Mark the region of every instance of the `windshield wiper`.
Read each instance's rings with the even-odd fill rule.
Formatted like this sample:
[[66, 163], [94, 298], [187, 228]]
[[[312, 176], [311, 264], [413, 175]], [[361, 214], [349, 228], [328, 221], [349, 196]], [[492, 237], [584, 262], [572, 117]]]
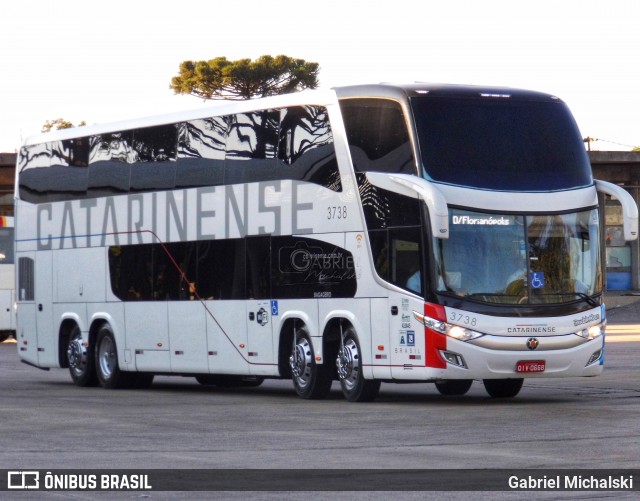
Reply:
[[488, 297], [521, 297], [523, 296], [504, 294], [506, 293], [501, 293], [479, 292], [473, 292], [475, 293], [468, 294], [463, 297], [468, 298], [472, 298], [481, 296]]
[[577, 296], [581, 298], [585, 301], [591, 306], [595, 307], [600, 306], [593, 298], [585, 293], [579, 292], [572, 292], [574, 293], [569, 293]]
[[563, 293], [559, 292], [542, 294], [534, 294], [537, 296], [576, 296], [589, 304], [590, 306], [595, 307], [600, 306], [593, 298], [585, 293], [579, 292], [569, 292]]
[[[555, 293], [539, 294], [535, 294], [535, 296], [576, 296], [580, 299], [584, 301], [591, 306], [594, 307], [600, 306], [593, 298], [585, 293], [579, 292], [572, 292], [568, 293]], [[527, 296], [516, 295], [512, 295], [501, 293], [484, 293], [480, 292], [478, 293], [474, 293], [463, 296], [466, 299], [479, 299], [484, 297], [489, 298], [522, 298]]]

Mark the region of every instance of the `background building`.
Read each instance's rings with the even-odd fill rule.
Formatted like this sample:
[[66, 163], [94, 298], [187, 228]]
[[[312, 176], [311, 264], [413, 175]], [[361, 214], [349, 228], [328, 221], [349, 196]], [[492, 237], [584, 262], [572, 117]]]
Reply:
[[[605, 250], [607, 273], [607, 290], [640, 290], [639, 241], [625, 242], [622, 236], [622, 216], [620, 203], [608, 196], [602, 202], [605, 206]], [[640, 152], [620, 151], [588, 151], [595, 178], [611, 182], [622, 186], [631, 194], [638, 205], [640, 205]]]
[[0, 216], [13, 216], [14, 210], [13, 196], [15, 175], [16, 153], [0, 153]]

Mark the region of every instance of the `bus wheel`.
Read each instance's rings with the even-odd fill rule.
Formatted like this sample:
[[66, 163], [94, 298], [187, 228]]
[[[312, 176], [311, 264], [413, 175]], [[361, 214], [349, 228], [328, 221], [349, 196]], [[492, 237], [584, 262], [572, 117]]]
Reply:
[[485, 379], [483, 382], [486, 390], [489, 395], [494, 398], [508, 398], [515, 397], [519, 392], [522, 387], [524, 379]]
[[313, 348], [310, 336], [306, 328], [295, 328], [292, 352], [289, 359], [295, 391], [301, 397], [307, 399], [321, 399], [327, 396], [331, 388], [332, 380], [327, 364], [316, 364]]
[[96, 338], [95, 353], [95, 361], [96, 373], [100, 386], [110, 389], [131, 387], [135, 380], [137, 373], [132, 373], [124, 372], [119, 369], [116, 346], [112, 331], [108, 325], [103, 325], [99, 331]]
[[469, 390], [474, 380], [446, 380], [436, 382], [435, 385], [440, 394], [446, 396], [455, 396], [462, 395], [466, 394]]
[[81, 387], [94, 386], [97, 382], [93, 359], [89, 350], [84, 346], [80, 329], [76, 324], [70, 334], [67, 346], [67, 356], [69, 371], [74, 384]]
[[344, 339], [342, 345], [339, 350], [336, 362], [338, 375], [344, 396], [348, 401], [357, 402], [371, 401], [376, 397], [379, 391], [381, 382], [373, 380], [365, 380], [362, 371], [361, 351], [354, 329], [350, 327], [344, 332]]

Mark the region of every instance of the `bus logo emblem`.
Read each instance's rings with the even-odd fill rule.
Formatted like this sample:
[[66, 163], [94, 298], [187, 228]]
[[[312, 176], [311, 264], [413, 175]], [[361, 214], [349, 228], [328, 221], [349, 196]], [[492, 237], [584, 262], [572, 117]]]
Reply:
[[532, 338], [534, 337], [527, 339], [526, 345], [529, 350], [536, 350], [539, 345], [539, 340], [536, 338]]

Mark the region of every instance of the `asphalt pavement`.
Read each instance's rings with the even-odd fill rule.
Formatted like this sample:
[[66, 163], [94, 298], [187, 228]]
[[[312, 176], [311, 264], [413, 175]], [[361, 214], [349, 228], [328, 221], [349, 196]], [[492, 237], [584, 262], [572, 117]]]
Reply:
[[608, 293], [605, 296], [605, 302], [607, 314], [607, 321], [609, 325], [630, 324], [640, 324], [640, 295], [635, 295], [638, 293], [624, 293], [619, 295]]

